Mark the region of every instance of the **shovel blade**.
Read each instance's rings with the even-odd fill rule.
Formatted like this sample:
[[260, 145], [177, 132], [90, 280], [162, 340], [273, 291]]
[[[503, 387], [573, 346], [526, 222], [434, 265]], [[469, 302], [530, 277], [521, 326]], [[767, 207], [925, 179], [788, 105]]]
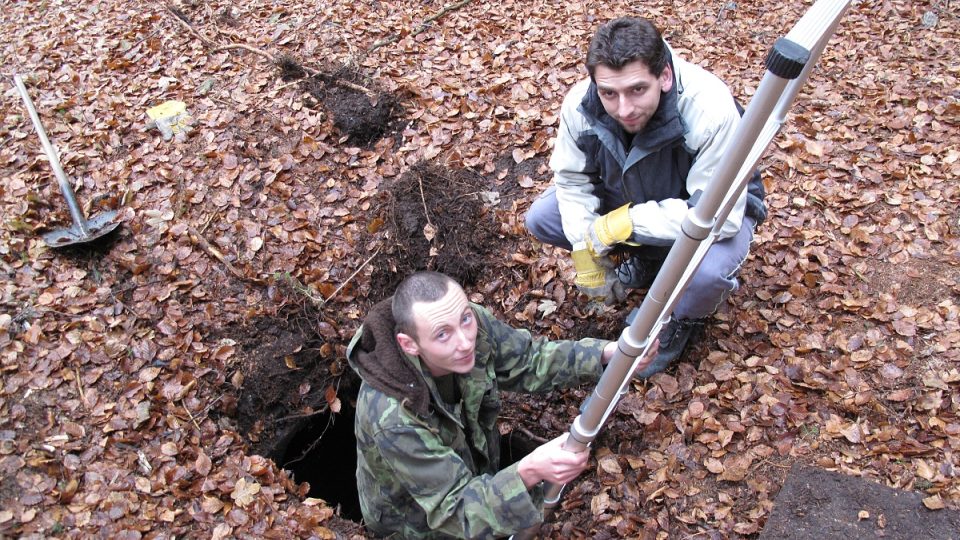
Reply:
[[109, 233], [115, 229], [120, 223], [116, 219], [118, 213], [114, 210], [99, 213], [86, 221], [87, 235], [75, 223], [71, 228], [55, 230], [43, 235], [43, 238], [46, 244], [51, 247], [62, 247], [70, 245], [92, 241]]

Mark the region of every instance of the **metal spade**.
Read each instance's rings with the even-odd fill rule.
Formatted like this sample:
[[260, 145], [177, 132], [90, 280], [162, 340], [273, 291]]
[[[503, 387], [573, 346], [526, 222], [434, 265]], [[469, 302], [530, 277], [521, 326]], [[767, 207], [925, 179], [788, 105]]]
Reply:
[[20, 76], [16, 73], [14, 77], [17, 88], [26, 106], [50, 164], [58, 181], [60, 189], [68, 204], [73, 221], [73, 226], [65, 229], [60, 229], [44, 234], [43, 238], [46, 244], [51, 247], [61, 247], [91, 241], [107, 234], [115, 229], [119, 224], [116, 210], [105, 211], [95, 215], [88, 220], [84, 216], [68, 179], [61, 166], [57, 153], [48, 138], [25, 86]]

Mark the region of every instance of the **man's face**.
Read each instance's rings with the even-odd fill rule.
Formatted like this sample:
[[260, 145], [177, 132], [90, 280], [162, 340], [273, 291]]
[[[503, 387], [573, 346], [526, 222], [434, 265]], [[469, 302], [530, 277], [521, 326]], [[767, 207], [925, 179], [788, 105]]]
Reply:
[[667, 65], [659, 77], [654, 76], [643, 61], [638, 60], [627, 64], [618, 70], [604, 65], [597, 66], [594, 75], [602, 105], [608, 114], [613, 118], [629, 133], [634, 134], [640, 132], [646, 125], [657, 109], [663, 92], [668, 92], [672, 87], [673, 77], [671, 67]]
[[468, 302], [466, 295], [459, 286], [451, 285], [446, 295], [436, 302], [420, 302], [413, 305], [414, 318], [416, 325], [416, 336], [401, 333], [397, 334], [397, 341], [402, 350], [412, 355], [418, 355], [433, 376], [439, 377], [451, 373], [467, 374], [474, 367], [476, 338], [478, 332], [476, 317]]

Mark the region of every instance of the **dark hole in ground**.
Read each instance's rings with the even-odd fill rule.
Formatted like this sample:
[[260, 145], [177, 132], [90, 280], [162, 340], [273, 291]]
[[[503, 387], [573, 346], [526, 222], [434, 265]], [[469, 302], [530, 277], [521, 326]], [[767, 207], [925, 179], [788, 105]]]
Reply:
[[281, 467], [292, 472], [295, 482], [308, 482], [310, 486], [309, 496], [322, 499], [332, 507], [339, 508], [341, 517], [358, 522], [362, 520], [355, 475], [357, 458], [354, 430], [355, 409], [345, 401], [339, 414], [326, 413], [317, 416], [292, 438], [283, 457], [277, 462]]
[[348, 325], [352, 328], [354, 321], [337, 319], [341, 314], [322, 312], [291, 287], [278, 282], [275, 300], [280, 306], [271, 315], [252, 320], [241, 327], [228, 329], [225, 335], [236, 342], [238, 369], [229, 379], [241, 387], [236, 396], [225, 397], [220, 411], [234, 419], [237, 431], [248, 441], [248, 452], [272, 459], [278, 467], [290, 470], [296, 483], [309, 482], [309, 496], [322, 499], [332, 508], [340, 508], [342, 518], [360, 521], [355, 475], [356, 459], [356, 441], [353, 433], [354, 405], [360, 380], [346, 364], [340, 327]]

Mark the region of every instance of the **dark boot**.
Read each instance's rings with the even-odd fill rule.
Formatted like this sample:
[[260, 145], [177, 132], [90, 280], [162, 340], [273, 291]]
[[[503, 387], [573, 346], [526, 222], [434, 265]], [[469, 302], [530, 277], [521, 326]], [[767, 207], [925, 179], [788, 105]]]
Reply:
[[634, 255], [629, 257], [616, 268], [618, 278], [625, 288], [640, 289], [646, 289], [650, 287], [656, 277], [664, 260], [648, 259]]
[[679, 358], [695, 331], [702, 327], [703, 323], [702, 319], [672, 319], [662, 327], [658, 335], [659, 347], [657, 356], [648, 366], [634, 373], [634, 378], [644, 379], [663, 371]]

